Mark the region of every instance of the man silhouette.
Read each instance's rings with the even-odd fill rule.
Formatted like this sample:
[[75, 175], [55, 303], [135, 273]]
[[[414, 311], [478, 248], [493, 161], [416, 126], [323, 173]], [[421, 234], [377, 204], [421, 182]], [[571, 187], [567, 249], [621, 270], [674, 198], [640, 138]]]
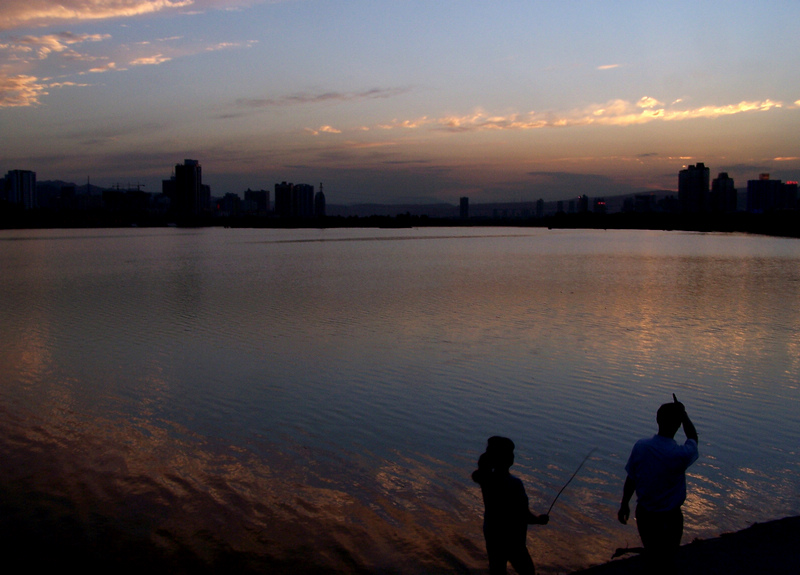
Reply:
[[[683, 529], [683, 516], [681, 507], [686, 497], [685, 470], [698, 459], [698, 435], [682, 404], [676, 401], [660, 406], [657, 413], [658, 433], [651, 438], [639, 440], [634, 446], [626, 466], [627, 476], [623, 489], [623, 494], [618, 516], [620, 522], [626, 525], [630, 515], [629, 502], [635, 490], [637, 496], [636, 519], [645, 554], [652, 572], [668, 573], [674, 570], [675, 557], [679, 548]], [[673, 437], [682, 425], [687, 440], [680, 446]]]

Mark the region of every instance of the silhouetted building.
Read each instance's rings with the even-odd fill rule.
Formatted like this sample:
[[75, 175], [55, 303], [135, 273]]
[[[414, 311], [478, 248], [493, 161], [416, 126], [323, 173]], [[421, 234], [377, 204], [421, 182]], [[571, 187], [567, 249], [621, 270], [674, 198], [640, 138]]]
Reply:
[[21, 205], [26, 209], [38, 207], [36, 192], [36, 173], [28, 170], [10, 170], [6, 175], [4, 179], [4, 196], [9, 203]]
[[240, 196], [237, 194], [229, 192], [217, 201], [217, 211], [220, 215], [227, 216], [236, 216], [240, 214], [242, 201]]
[[535, 210], [536, 216], [537, 218], [541, 218], [544, 217], [545, 209], [545, 204], [544, 200], [541, 198], [536, 201], [536, 206]]
[[667, 195], [662, 199], [657, 202], [658, 209], [663, 212], [670, 213], [676, 213], [680, 211], [680, 205], [678, 199], [673, 195]]
[[260, 190], [256, 191], [248, 189], [244, 194], [244, 199], [247, 206], [246, 210], [261, 213], [263, 214], [268, 212], [270, 208], [270, 192], [267, 190]]
[[102, 202], [103, 208], [109, 212], [122, 213], [138, 216], [146, 214], [150, 206], [151, 198], [151, 194], [137, 189], [132, 189], [126, 190], [117, 188], [102, 191]]
[[275, 214], [281, 217], [291, 217], [292, 213], [292, 196], [293, 184], [285, 182], [279, 184], [275, 183]]
[[656, 210], [656, 199], [654, 194], [636, 194], [634, 197], [633, 211], [637, 213], [650, 213]]
[[786, 193], [793, 207], [792, 209], [796, 209], [800, 208], [800, 198], [798, 195], [798, 181], [787, 181], [784, 185]]
[[679, 172], [678, 198], [683, 212], [690, 213], [699, 213], [708, 211], [708, 202], [710, 171], [702, 162], [695, 165], [691, 165]]
[[589, 197], [586, 195], [580, 195], [577, 200], [577, 213], [587, 213], [589, 210]]
[[460, 214], [460, 219], [469, 219], [469, 197], [461, 197], [459, 202]]
[[326, 200], [323, 189], [323, 185], [324, 184], [320, 183], [319, 190], [315, 195], [314, 200], [314, 215], [319, 218], [326, 216]]
[[208, 210], [210, 201], [210, 187], [202, 184], [202, 168], [197, 160], [186, 159], [183, 164], [176, 164], [174, 176], [171, 180], [162, 180], [162, 190], [171, 200], [171, 210], [174, 215], [179, 217], [196, 216]]
[[738, 198], [733, 179], [729, 177], [726, 172], [721, 172], [712, 182], [711, 190], [709, 196], [709, 207], [712, 212], [723, 213], [729, 213], [737, 211], [738, 207]]
[[314, 189], [313, 185], [305, 184], [296, 184], [293, 189], [292, 194], [292, 216], [302, 218], [311, 218], [314, 214]]
[[769, 211], [792, 210], [797, 208], [797, 194], [798, 188], [796, 182], [784, 184], [779, 180], [771, 180], [768, 173], [762, 173], [758, 180], [749, 180], [747, 186], [747, 212], [760, 213]]
[[596, 214], [606, 214], [607, 210], [607, 206], [604, 198], [595, 198], [593, 205], [593, 212]]

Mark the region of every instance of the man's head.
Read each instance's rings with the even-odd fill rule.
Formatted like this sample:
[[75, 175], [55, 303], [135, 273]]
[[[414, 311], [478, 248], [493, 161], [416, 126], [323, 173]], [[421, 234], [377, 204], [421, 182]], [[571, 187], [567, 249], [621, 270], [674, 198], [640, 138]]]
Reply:
[[657, 421], [659, 429], [658, 434], [664, 436], [672, 438], [680, 427], [683, 421], [685, 410], [684, 405], [678, 402], [662, 404], [657, 412]]

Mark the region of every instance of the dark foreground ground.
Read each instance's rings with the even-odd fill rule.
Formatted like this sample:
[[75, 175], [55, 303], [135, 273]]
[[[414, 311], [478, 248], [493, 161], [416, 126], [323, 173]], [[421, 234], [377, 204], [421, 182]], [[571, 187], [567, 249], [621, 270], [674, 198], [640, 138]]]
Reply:
[[[711, 574], [738, 575], [743, 574], [796, 575], [800, 574], [800, 517], [791, 517], [769, 522], [755, 524], [748, 528], [738, 532], [725, 534], [713, 539], [695, 541], [681, 547], [678, 559], [678, 572], [682, 575], [707, 575]], [[616, 575], [643, 574], [647, 572], [640, 556], [618, 559], [608, 563], [577, 572], [572, 575]]]

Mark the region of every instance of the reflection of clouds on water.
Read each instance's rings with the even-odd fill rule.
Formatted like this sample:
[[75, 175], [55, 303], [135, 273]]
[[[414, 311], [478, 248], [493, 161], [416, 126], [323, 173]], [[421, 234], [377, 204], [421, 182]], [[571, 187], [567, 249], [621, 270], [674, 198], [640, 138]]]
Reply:
[[[408, 573], [447, 572], [455, 565], [475, 564], [481, 553], [470, 538], [465, 539], [463, 524], [453, 525], [454, 514], [472, 523], [475, 537], [479, 536], [477, 520], [449, 490], [433, 486], [432, 470], [383, 460], [375, 469], [355, 466], [328, 454], [315, 454], [306, 448], [276, 444], [267, 460], [239, 448], [214, 443], [180, 429], [166, 430], [138, 419], [129, 425], [98, 419], [83, 421], [72, 412], [62, 411], [43, 428], [30, 413], [18, 418], [3, 412], [3, 426], [13, 425], [15, 430], [3, 429], [1, 451], [5, 463], [0, 482], [5, 501], [20, 501], [20, 507], [12, 510], [33, 541], [45, 529], [55, 537], [67, 522], [75, 537], [91, 540], [100, 528], [117, 538], [118, 560], [124, 561], [142, 545], [151, 549], [151, 556], [209, 567], [220, 561], [244, 561], [257, 573], [264, 565], [292, 569], [318, 568], [350, 573], [352, 567], [393, 569], [404, 564]], [[298, 450], [306, 453], [306, 459], [297, 460]], [[101, 552], [90, 544], [86, 553]]]
[[[330, 566], [349, 572], [360, 566], [426, 573], [485, 567], [479, 491], [468, 478], [487, 436], [503, 432], [518, 444], [515, 472], [524, 480], [534, 512], [542, 513], [586, 452], [599, 447], [555, 506], [549, 526], [530, 528], [530, 548], [541, 573], [558, 573], [607, 560], [614, 548], [639, 545], [636, 528], [615, 522], [626, 461], [634, 440], [655, 433], [655, 409], [675, 392], [687, 405], [700, 433], [700, 460], [690, 469], [685, 541], [797, 512], [800, 466], [797, 462], [799, 282], [795, 256], [765, 257], [774, 239], [657, 232], [432, 230], [423, 237], [415, 230], [162, 230], [143, 233], [59, 232], [60, 241], [44, 238], [0, 246], [0, 261], [18, 273], [0, 277], [2, 333], [17, 334], [0, 345], [0, 447], [4, 461], [0, 485], [51, 519], [70, 518], [89, 541], [105, 525], [131, 546], [143, 540], [159, 553], [184, 554], [192, 560]], [[263, 238], [296, 237], [305, 241], [276, 243]]]

